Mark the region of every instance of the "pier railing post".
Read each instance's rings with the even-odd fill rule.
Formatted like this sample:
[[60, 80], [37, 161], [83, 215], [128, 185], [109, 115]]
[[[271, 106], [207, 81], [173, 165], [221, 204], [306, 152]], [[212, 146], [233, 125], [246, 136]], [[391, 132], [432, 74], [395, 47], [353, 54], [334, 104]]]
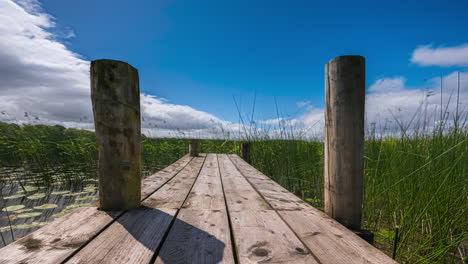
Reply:
[[242, 160], [243, 159], [248, 163], [250, 164], [251, 162], [251, 143], [249, 142], [242, 142], [240, 148], [240, 152]]
[[200, 144], [198, 140], [192, 140], [189, 144], [189, 152], [190, 156], [194, 157], [198, 157], [200, 152]]
[[365, 59], [360, 56], [342, 56], [333, 59], [326, 64], [326, 73], [325, 77], [326, 87], [325, 124], [324, 150], [325, 158], [324, 175], [325, 179], [324, 194], [325, 212], [349, 229], [360, 230], [361, 223], [363, 191], [364, 147], [364, 117], [365, 95]]
[[140, 109], [139, 79], [137, 70], [125, 62], [110, 60], [97, 60], [91, 62], [91, 94], [97, 143], [99, 156], [98, 169], [100, 210], [125, 210], [135, 208], [140, 205], [141, 189], [141, 132]]

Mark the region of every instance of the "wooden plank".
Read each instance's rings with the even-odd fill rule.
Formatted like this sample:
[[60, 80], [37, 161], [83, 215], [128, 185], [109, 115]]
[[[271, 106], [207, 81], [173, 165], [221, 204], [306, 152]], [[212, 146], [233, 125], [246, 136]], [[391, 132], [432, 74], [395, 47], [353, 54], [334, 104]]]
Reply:
[[160, 189], [142, 202], [144, 208], [128, 211], [106, 229], [71, 258], [67, 263], [149, 263], [174, 219], [174, 217], [189, 193], [199, 173], [205, 159], [205, 157], [198, 157], [192, 159], [190, 163], [178, 174]]
[[192, 158], [187, 154], [178, 160], [174, 163], [152, 175], [149, 176], [142, 181], [142, 201], [153, 193], [161, 186], [168, 181], [178, 173], [190, 162]]
[[[266, 262], [277, 263], [318, 263], [305, 246], [284, 222], [274, 210], [267, 210], [270, 208], [263, 199], [252, 187], [239, 172], [234, 165], [226, 155], [218, 155], [222, 183], [225, 191], [225, 195], [237, 251], [238, 261], [241, 263], [262, 263]], [[237, 201], [243, 201], [248, 191], [249, 201], [244, 203], [252, 204], [249, 206], [238, 206]]]
[[321, 263], [397, 263], [378, 249], [377, 249], [324, 213], [302, 201], [296, 196], [288, 191], [248, 164], [236, 155], [228, 155], [239, 170], [246, 178], [278, 213], [282, 218], [307, 246], [312, 253], [318, 258]]
[[176, 220], [162, 248], [155, 263], [234, 263], [229, 225], [221, 183], [216, 154], [209, 154], [194, 186], [178, 215]]
[[230, 239], [230, 232], [226, 212], [221, 210], [201, 209], [182, 209], [178, 215], [176, 220], [161, 250], [155, 263], [161, 264], [166, 263], [198, 263], [202, 264], [215, 263], [235, 263], [232, 251], [232, 245]]
[[[102, 229], [109, 225], [114, 219], [123, 213], [119, 211], [111, 212], [98, 211], [96, 206], [77, 209], [63, 217], [56, 219], [51, 223], [20, 239], [0, 249], [0, 264], [13, 263], [37, 263], [44, 264], [61, 262], [71, 255], [78, 249], [99, 233]], [[186, 155], [175, 163], [167, 168], [147, 178], [152, 183], [142, 186], [142, 199], [144, 199], [144, 193], [152, 193], [151, 189], [155, 190], [165, 183], [182, 169], [191, 158]], [[164, 181], [157, 181], [160, 177]], [[146, 179], [142, 182], [146, 183]]]
[[44, 263], [59, 263], [65, 259], [93, 237], [101, 230], [111, 223], [114, 218], [120, 214], [120, 212], [107, 213], [99, 210], [95, 207], [89, 207], [85, 208], [80, 208], [65, 216], [57, 219], [51, 223], [24, 237], [0, 249], [0, 264], [21, 263], [41, 264]]
[[218, 164], [216, 154], [208, 154], [203, 167], [198, 178], [182, 208], [198, 209], [225, 210], [225, 204], [224, 197], [222, 189], [220, 176]]
[[227, 204], [230, 211], [257, 210], [269, 210], [271, 208], [265, 201], [252, 187], [244, 177], [238, 171], [226, 155], [218, 154], [218, 159], [223, 186]]

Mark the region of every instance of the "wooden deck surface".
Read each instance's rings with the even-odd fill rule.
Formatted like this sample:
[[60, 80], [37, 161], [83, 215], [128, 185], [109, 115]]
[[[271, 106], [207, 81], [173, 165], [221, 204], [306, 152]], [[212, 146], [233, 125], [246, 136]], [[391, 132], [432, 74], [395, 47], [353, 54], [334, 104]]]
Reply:
[[203, 154], [199, 157], [185, 156], [165, 169], [145, 179], [142, 183], [142, 208], [123, 212], [101, 212], [95, 207], [80, 208], [9, 245], [0, 250], [0, 263], [193, 263], [381, 263], [395, 263], [392, 259], [323, 213], [303, 201], [249, 165], [236, 155], [218, 154]]

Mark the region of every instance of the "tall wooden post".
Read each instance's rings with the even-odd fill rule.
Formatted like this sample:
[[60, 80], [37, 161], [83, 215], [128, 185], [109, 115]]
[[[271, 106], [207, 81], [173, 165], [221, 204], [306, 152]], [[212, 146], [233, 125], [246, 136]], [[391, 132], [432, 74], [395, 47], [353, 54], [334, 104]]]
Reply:
[[246, 162], [250, 164], [251, 162], [251, 153], [250, 155], [251, 149], [251, 143], [249, 142], [243, 142], [240, 147], [241, 153], [241, 158], [243, 158]]
[[105, 210], [125, 210], [138, 207], [140, 203], [141, 191], [141, 132], [140, 109], [139, 79], [137, 70], [125, 62], [110, 60], [97, 60], [91, 62], [91, 94], [97, 143], [99, 156], [98, 169], [100, 209]]
[[365, 95], [365, 59], [360, 56], [339, 56], [326, 64], [326, 73], [325, 78], [326, 86], [325, 133], [324, 141], [325, 151], [325, 185], [324, 192], [325, 212], [348, 228], [359, 230], [361, 225], [363, 186], [364, 150], [364, 117]]
[[190, 156], [197, 157], [199, 156], [200, 150], [200, 145], [198, 140], [194, 140], [190, 142], [189, 147], [189, 152]]

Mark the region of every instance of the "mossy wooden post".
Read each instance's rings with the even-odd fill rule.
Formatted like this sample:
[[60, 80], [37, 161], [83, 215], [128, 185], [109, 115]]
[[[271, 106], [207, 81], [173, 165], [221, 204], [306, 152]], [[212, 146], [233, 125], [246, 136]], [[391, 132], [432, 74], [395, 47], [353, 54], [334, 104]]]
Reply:
[[140, 144], [141, 140], [140, 100], [138, 71], [130, 65], [124, 62], [111, 60], [97, 60], [91, 62], [91, 94], [97, 143], [99, 156], [98, 169], [100, 210], [125, 210], [135, 208], [140, 205], [141, 189], [141, 148]]
[[333, 59], [326, 64], [326, 98], [325, 121], [325, 136], [324, 140], [325, 154], [324, 175], [325, 179], [324, 196], [325, 212], [342, 224], [350, 229], [359, 230], [361, 225], [363, 186], [363, 173], [364, 161], [363, 157], [364, 147], [364, 117], [365, 95], [365, 59], [360, 56], [342, 56]]
[[190, 156], [194, 157], [198, 157], [200, 152], [200, 145], [198, 140], [192, 140], [189, 145], [189, 152]]
[[251, 154], [250, 156], [251, 148], [251, 143], [249, 142], [242, 142], [240, 148], [241, 152], [241, 156], [246, 162], [250, 164], [251, 162]]

